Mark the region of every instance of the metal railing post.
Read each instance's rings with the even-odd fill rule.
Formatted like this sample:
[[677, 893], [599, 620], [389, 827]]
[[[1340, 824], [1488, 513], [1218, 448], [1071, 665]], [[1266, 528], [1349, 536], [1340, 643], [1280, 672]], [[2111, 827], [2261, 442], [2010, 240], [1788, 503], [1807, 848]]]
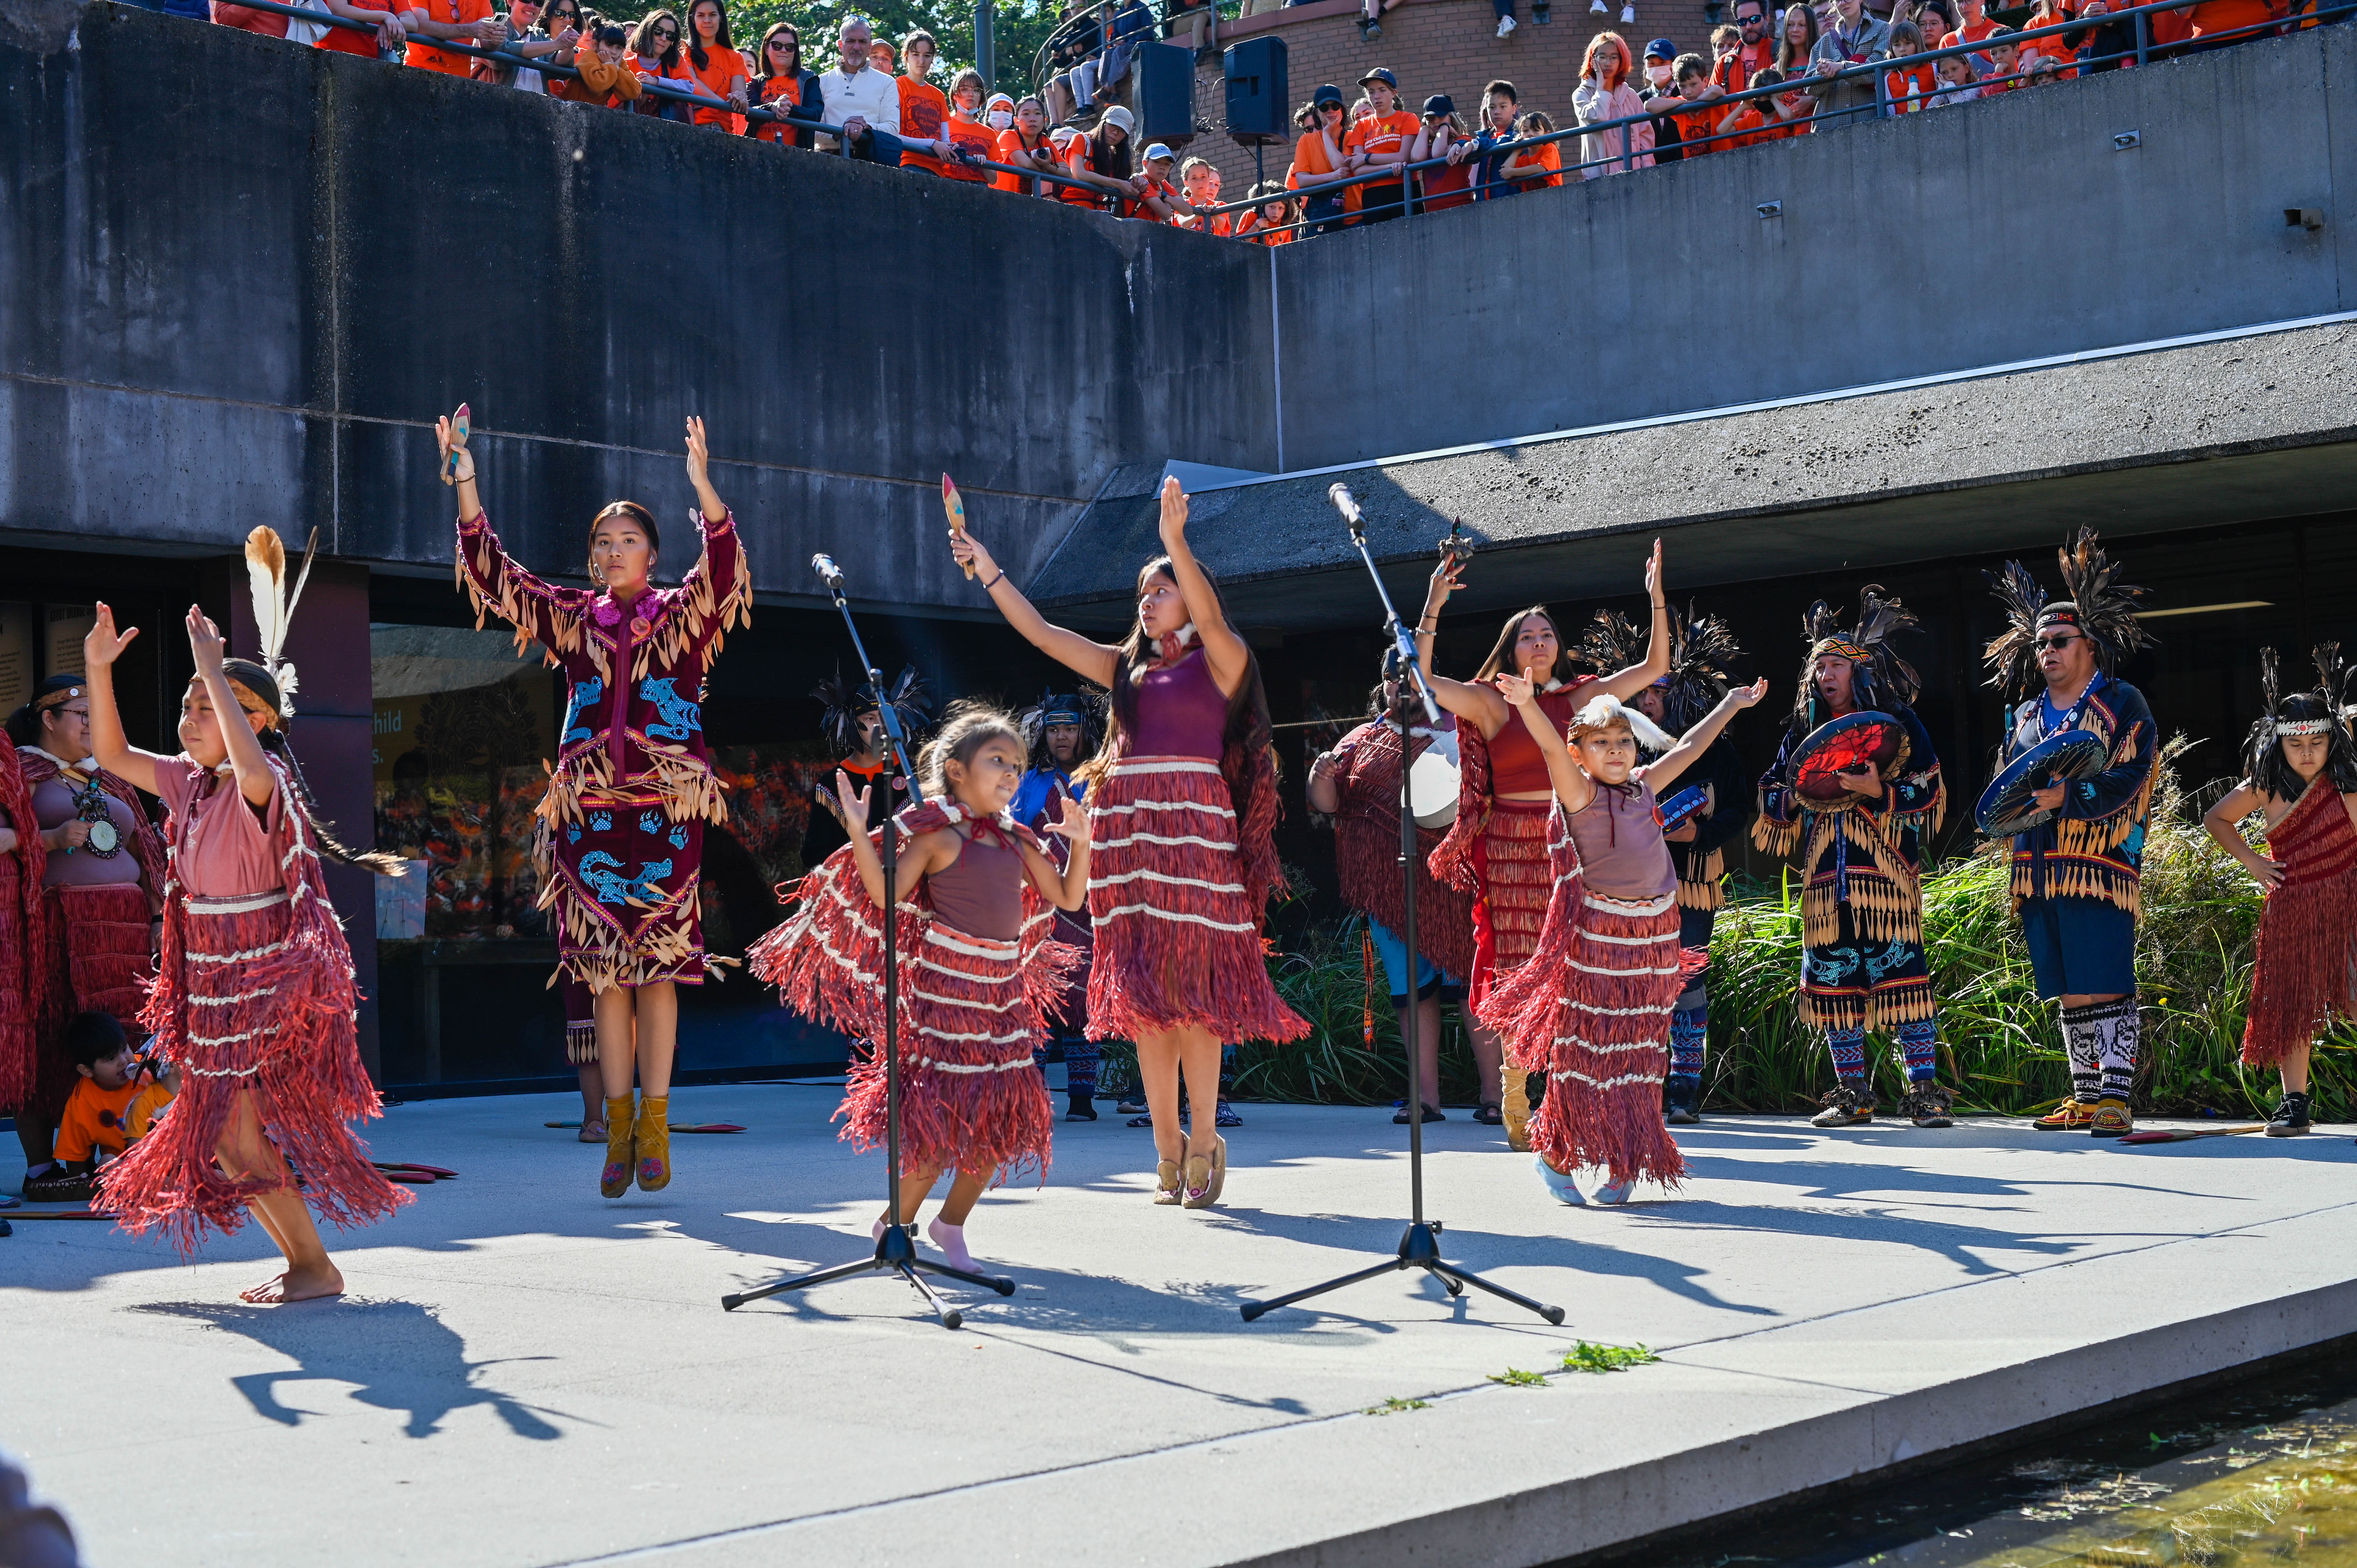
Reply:
[[2141, 68], [2149, 64], [2149, 37], [2148, 16], [2139, 9], [2134, 16], [2136, 64]]

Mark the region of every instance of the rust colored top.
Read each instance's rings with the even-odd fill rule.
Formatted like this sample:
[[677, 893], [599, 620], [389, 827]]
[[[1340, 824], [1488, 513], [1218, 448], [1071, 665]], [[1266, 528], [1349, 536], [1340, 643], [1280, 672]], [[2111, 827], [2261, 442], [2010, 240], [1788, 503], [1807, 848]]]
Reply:
[[1022, 934], [1024, 871], [1020, 852], [991, 823], [974, 822], [956, 860], [948, 867], [931, 873], [926, 880], [936, 918], [943, 925], [972, 936], [1013, 942]]

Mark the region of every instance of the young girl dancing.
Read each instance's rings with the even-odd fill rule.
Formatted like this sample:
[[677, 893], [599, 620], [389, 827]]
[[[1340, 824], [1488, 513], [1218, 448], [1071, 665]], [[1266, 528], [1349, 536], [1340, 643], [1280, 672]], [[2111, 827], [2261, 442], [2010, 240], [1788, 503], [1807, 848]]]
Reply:
[[[2284, 1093], [2266, 1129], [2266, 1136], [2298, 1136], [2312, 1125], [2308, 1066], [2317, 1030], [2357, 1012], [2352, 965], [2357, 940], [2357, 750], [2342, 715], [2347, 681], [2336, 643], [2316, 649], [2319, 687], [2277, 699], [2277, 659], [2272, 648], [2261, 652], [2265, 714], [2254, 725], [2244, 753], [2245, 779], [2208, 811], [2202, 825], [2223, 849], [2244, 865], [2266, 892], [2242, 1049], [2244, 1064], [2278, 1069]], [[2263, 812], [2268, 854], [2261, 855], [2244, 841], [2237, 824], [2252, 812]]]
[[[185, 621], [197, 673], [182, 700], [179, 756], [161, 757], [128, 745], [112, 687], [112, 668], [137, 629], [118, 631], [110, 607], [101, 603], [84, 642], [91, 748], [100, 767], [163, 799], [170, 811], [159, 972], [140, 1021], [183, 1081], [169, 1113], [101, 1176], [101, 1198], [132, 1232], [160, 1229], [186, 1252], [208, 1228], [231, 1233], [249, 1208], [285, 1256], [285, 1273], [240, 1294], [250, 1303], [290, 1302], [340, 1294], [344, 1283], [314, 1224], [312, 1208], [342, 1228], [386, 1217], [411, 1197], [384, 1180], [347, 1123], [379, 1114], [379, 1100], [357, 1051], [353, 961], [320, 872], [321, 856], [398, 875], [397, 861], [346, 850], [318, 819], [285, 734], [295, 672], [277, 657], [287, 608], [282, 598], [274, 617], [262, 612], [264, 662], [226, 658], [217, 627], [192, 605]], [[282, 565], [276, 536], [256, 530]]]
[[[1159, 500], [1162, 554], [1139, 570], [1137, 622], [1118, 647], [1047, 623], [969, 532], [952, 534], [952, 549], [961, 564], [972, 564], [1000, 613], [1036, 647], [1113, 693], [1113, 721], [1086, 798], [1093, 859], [1088, 897], [1096, 938], [1088, 989], [1089, 1036], [1135, 1041], [1158, 1156], [1156, 1202], [1204, 1208], [1222, 1196], [1227, 1149], [1205, 1111], [1218, 1102], [1222, 1043], [1301, 1038], [1309, 1025], [1283, 1004], [1269, 980], [1259, 932], [1267, 898], [1284, 886], [1272, 839], [1279, 807], [1267, 710], [1256, 660], [1228, 623], [1214, 583], [1190, 553], [1184, 534], [1189, 502], [1175, 478], [1167, 479]], [[1181, 1071], [1197, 1116], [1182, 1142], [1177, 1106]]]
[[[1544, 760], [1492, 683], [1500, 673], [1534, 672], [1539, 705], [1559, 736], [1583, 701], [1599, 692], [1626, 702], [1669, 672], [1672, 641], [1662, 579], [1662, 548], [1656, 541], [1643, 575], [1652, 614], [1645, 662], [1599, 678], [1578, 671], [1549, 610], [1534, 605], [1508, 618], [1488, 659], [1469, 683], [1437, 676], [1431, 667], [1437, 617], [1461, 582], [1464, 558], [1447, 552], [1434, 572], [1417, 632], [1418, 659], [1440, 704], [1459, 717], [1460, 801], [1455, 822], [1428, 862], [1435, 875], [1474, 897], [1475, 955], [1468, 1002], [1477, 1014], [1491, 988], [1532, 956], [1548, 904], [1548, 855], [1544, 841], [1554, 797]], [[1483, 1102], [1476, 1118], [1490, 1125], [1504, 1122], [1510, 1147], [1528, 1149], [1528, 1108], [1523, 1071], [1508, 1068], [1497, 1103]], [[1501, 1049], [1492, 1042], [1479, 1042], [1478, 1053], [1493, 1060]]]
[[[899, 1208], [908, 1224], [944, 1169], [958, 1173], [928, 1233], [955, 1268], [973, 1270], [963, 1227], [979, 1195], [995, 1179], [1044, 1168], [1050, 1157], [1052, 1107], [1033, 1055], [1046, 1037], [1046, 1011], [1060, 1000], [1081, 955], [1051, 939], [1054, 908], [1076, 910], [1087, 898], [1089, 863], [1086, 815], [1068, 795], [1050, 830], [1071, 842], [1071, 861], [1060, 872], [1033, 833], [1007, 813], [1026, 768], [1027, 747], [1011, 716], [977, 704], [958, 704], [920, 758], [926, 801], [902, 811], [888, 825], [903, 836], [896, 866], [903, 1166]], [[788, 1006], [864, 1039], [882, 1039], [881, 935], [873, 912], [884, 907], [885, 886], [877, 843], [885, 829], [866, 830], [873, 786], [854, 789], [848, 773], [836, 770], [836, 792], [852, 838], [793, 888], [800, 908], [749, 950], [751, 972], [779, 988]], [[885, 1142], [888, 1109], [885, 1057], [880, 1047], [854, 1067], [843, 1108], [845, 1136], [864, 1151]]]
[[[686, 471], [699, 500], [703, 554], [674, 590], [651, 586], [660, 538], [652, 514], [634, 501], [616, 500], [598, 511], [589, 529], [589, 576], [604, 592], [553, 586], [506, 556], [478, 500], [473, 457], [448, 418], [436, 423], [445, 477], [457, 487], [457, 575], [479, 616], [495, 615], [515, 628], [519, 652], [536, 641], [565, 674], [570, 689], [555, 762], [540, 813], [550, 830], [554, 875], [545, 880], [540, 905], [554, 913], [561, 979], [580, 982], [593, 994], [594, 1046], [604, 1093], [607, 1152], [598, 1188], [609, 1199], [670, 1184], [668, 1096], [675, 1047], [678, 984], [701, 984], [706, 970], [699, 908], [702, 827], [727, 820], [700, 718], [703, 682], [728, 628], [749, 620], [751, 584], [730, 513], [710, 482], [703, 422], [686, 420]], [[641, 1096], [634, 1115], [631, 1101], [634, 1072]]]
[[[1656, 797], [1701, 757], [1736, 712], [1760, 702], [1767, 682], [1730, 690], [1699, 723], [1675, 741], [1608, 692], [1591, 695], [1569, 725], [1569, 744], [1538, 703], [1534, 671], [1496, 677], [1497, 693], [1515, 712], [1542, 755], [1555, 793], [1546, 842], [1555, 881], [1536, 950], [1527, 963], [1498, 983], [1482, 1007], [1485, 1023], [1504, 1036], [1509, 1060], [1523, 1070], [1548, 1073], [1547, 1093], [1530, 1126], [1540, 1174], [1551, 1192], [1568, 1205], [1585, 1202], [1572, 1175], [1583, 1165], [1606, 1168], [1595, 1201], [1619, 1205], [1640, 1176], [1674, 1186], [1684, 1175], [1684, 1163], [1660, 1113], [1672, 1015], [1689, 971], [1707, 959], [1681, 950], [1676, 871], [1662, 830]], [[1639, 742], [1663, 754], [1651, 765], [1637, 767]]]

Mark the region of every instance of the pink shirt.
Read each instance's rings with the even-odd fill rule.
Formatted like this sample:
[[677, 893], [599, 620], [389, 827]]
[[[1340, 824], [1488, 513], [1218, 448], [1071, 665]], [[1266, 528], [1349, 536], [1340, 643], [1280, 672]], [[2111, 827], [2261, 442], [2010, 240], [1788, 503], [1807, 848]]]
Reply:
[[247, 806], [231, 774], [212, 774], [184, 755], [157, 760], [157, 789], [175, 821], [171, 827], [175, 842], [174, 871], [185, 892], [193, 897], [229, 897], [284, 890], [280, 863], [285, 834], [283, 791], [274, 791], [264, 813]]

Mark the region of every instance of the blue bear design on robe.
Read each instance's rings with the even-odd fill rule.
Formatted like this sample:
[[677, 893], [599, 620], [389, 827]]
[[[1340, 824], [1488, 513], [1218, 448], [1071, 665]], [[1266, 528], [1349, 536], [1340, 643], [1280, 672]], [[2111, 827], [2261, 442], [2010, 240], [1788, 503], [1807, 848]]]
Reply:
[[566, 727], [561, 737], [560, 745], [569, 745], [576, 740], [595, 739], [595, 732], [587, 723], [587, 715], [604, 695], [604, 684], [601, 678], [593, 677], [576, 686], [566, 717]]
[[648, 722], [644, 734], [683, 742], [701, 729], [699, 703], [675, 693], [673, 677], [648, 677], [640, 683], [639, 697], [656, 708], [659, 722]]
[[620, 875], [622, 863], [607, 852], [598, 849], [582, 857], [577, 873], [600, 903], [619, 905], [634, 900], [659, 904], [664, 897], [659, 881], [669, 875], [673, 865], [670, 860], [642, 864], [637, 878], [628, 878]]

